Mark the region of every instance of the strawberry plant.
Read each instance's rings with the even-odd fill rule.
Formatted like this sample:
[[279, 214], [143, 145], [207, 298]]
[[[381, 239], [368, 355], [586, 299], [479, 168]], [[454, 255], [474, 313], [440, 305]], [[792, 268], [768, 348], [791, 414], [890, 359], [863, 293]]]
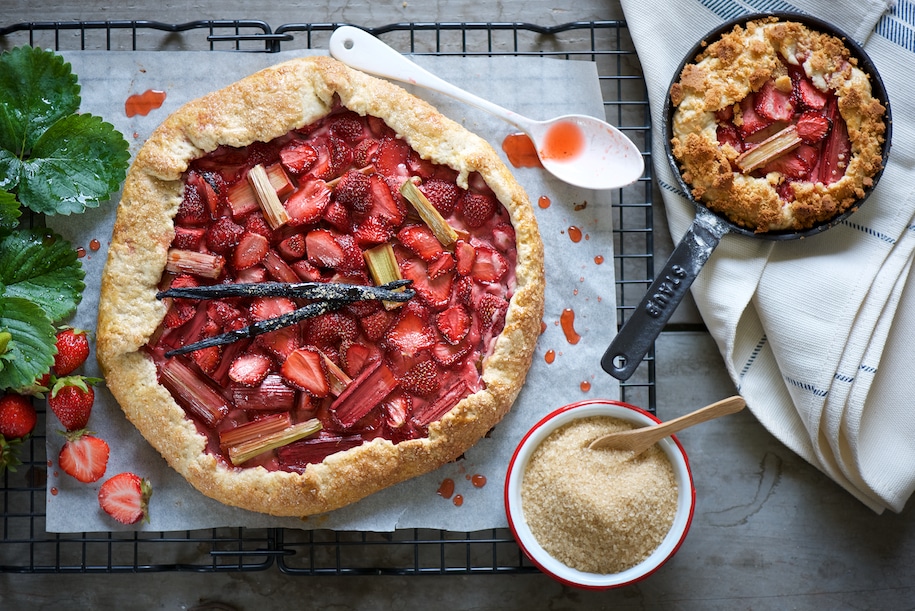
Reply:
[[55, 53], [23, 45], [0, 54], [0, 389], [25, 389], [52, 367], [56, 350], [56, 324], [74, 313], [82, 295], [84, 274], [74, 248], [60, 236], [46, 230], [20, 228], [23, 211], [46, 215], [70, 215], [97, 206], [118, 188], [124, 178], [129, 160], [128, 144], [121, 133], [97, 116], [80, 112], [80, 86], [68, 63]]

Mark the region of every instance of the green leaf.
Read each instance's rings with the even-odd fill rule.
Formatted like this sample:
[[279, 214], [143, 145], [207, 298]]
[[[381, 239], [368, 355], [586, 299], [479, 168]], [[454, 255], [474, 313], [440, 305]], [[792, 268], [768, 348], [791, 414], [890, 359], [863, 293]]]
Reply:
[[56, 336], [55, 328], [41, 307], [29, 300], [17, 297], [0, 297], [0, 328], [8, 331], [11, 335], [4, 357], [0, 362], [0, 389], [19, 388], [32, 384], [36, 378], [50, 369], [54, 362]]
[[34, 229], [16, 231], [0, 239], [0, 297], [19, 297], [32, 301], [40, 307], [51, 322], [56, 322], [73, 314], [81, 298], [81, 293], [85, 286], [83, 279], [85, 275], [74, 248], [71, 244], [58, 235]]
[[16, 228], [18, 224], [18, 220], [21, 214], [19, 203], [13, 195], [4, 191], [0, 191], [0, 235], [1, 235]]
[[107, 199], [112, 191], [116, 191], [125, 177], [129, 158], [128, 143], [112, 125], [93, 115], [80, 114], [65, 117], [49, 128], [35, 144], [28, 159], [21, 161], [18, 194], [20, 202], [31, 210], [49, 215], [79, 213], [90, 207], [97, 207], [100, 201]]
[[28, 154], [34, 144], [48, 128], [62, 118], [76, 112], [80, 104], [80, 87], [70, 65], [59, 55], [53, 52], [27, 46], [22, 46], [0, 54], [0, 146], [20, 158]]

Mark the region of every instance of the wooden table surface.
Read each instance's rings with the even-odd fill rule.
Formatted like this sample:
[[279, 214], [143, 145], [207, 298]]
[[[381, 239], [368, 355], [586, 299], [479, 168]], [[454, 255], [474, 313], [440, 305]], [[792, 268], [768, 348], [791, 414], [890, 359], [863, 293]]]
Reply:
[[[186, 609], [215, 600], [237, 609], [267, 609], [297, 603], [308, 608], [341, 609], [429, 608], [434, 605], [457, 609], [633, 609], [899, 609], [915, 607], [915, 526], [910, 513], [876, 515], [772, 437], [746, 409], [740, 413], [678, 434], [689, 455], [697, 491], [697, 508], [692, 528], [678, 555], [648, 580], [616, 591], [586, 592], [563, 587], [540, 574], [424, 577], [346, 577], [296, 578], [273, 571], [254, 573], [119, 575], [40, 575], [0, 574], [0, 609], [59, 608], [68, 602], [78, 608]], [[478, 2], [467, 0], [384, 2], [279, 1], [197, 0], [130, 1], [114, 4], [100, 0], [4, 0], [0, 5], [0, 27], [26, 21], [149, 19], [173, 24], [198, 19], [259, 19], [269, 24], [346, 22], [367, 27], [402, 22], [526, 22], [547, 25], [583, 20], [622, 19], [617, 2], [594, 0]], [[657, 412], [667, 420], [735, 392], [712, 338], [704, 332], [694, 308], [687, 302], [676, 312], [676, 329], [663, 333], [657, 343]], [[672, 246], [659, 205], [655, 213], [655, 255], [660, 265]], [[11, 562], [0, 548], [0, 564]]]

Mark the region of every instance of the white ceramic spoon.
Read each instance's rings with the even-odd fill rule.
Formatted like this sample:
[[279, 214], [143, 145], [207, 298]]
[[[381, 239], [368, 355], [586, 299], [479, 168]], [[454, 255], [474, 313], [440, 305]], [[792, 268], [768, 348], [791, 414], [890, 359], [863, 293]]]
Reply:
[[443, 80], [420, 67], [369, 33], [351, 26], [341, 26], [334, 31], [329, 40], [330, 55], [353, 68], [382, 77], [430, 89], [462, 101], [505, 120], [529, 136], [545, 169], [563, 181], [576, 186], [592, 189], [615, 189], [634, 183], [644, 172], [644, 163], [641, 153], [631, 140], [616, 128], [601, 120], [585, 115], [566, 115], [545, 121], [532, 120], [461, 89]]

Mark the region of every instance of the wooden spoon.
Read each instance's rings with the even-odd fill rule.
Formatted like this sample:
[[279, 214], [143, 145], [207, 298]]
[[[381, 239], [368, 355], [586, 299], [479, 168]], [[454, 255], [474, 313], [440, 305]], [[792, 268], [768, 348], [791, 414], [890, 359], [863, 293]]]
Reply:
[[608, 434], [596, 439], [589, 444], [589, 449], [608, 449], [631, 450], [637, 455], [647, 449], [660, 440], [693, 425], [740, 411], [746, 404], [743, 398], [739, 396], [732, 396], [669, 421], [659, 424]]

